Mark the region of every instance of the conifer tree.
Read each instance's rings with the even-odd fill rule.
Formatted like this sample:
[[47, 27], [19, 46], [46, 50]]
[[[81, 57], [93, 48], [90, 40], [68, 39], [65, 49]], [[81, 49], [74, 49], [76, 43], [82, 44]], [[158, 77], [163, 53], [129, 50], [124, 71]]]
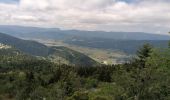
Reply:
[[152, 46], [151, 45], [147, 43], [148, 44], [144, 44], [142, 48], [140, 48], [137, 52], [137, 58], [138, 56], [137, 60], [140, 64], [142, 68], [143, 67], [145, 66], [145, 63], [147, 59], [150, 55], [150, 54], [152, 51]]

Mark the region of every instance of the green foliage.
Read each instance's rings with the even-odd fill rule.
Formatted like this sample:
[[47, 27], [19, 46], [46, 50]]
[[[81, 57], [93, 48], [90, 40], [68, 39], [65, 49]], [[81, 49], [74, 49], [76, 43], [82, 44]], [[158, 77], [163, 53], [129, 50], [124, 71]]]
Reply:
[[138, 51], [138, 58], [133, 61], [129, 63], [119, 65], [115, 65], [105, 66], [104, 65], [98, 66], [87, 66], [85, 67], [79, 66], [59, 65], [46, 60], [24, 54], [16, 50], [0, 50], [0, 98], [6, 100], [10, 99], [23, 100], [44, 100], [42, 99], [51, 100], [170, 100], [170, 89], [169, 85], [170, 81], [170, 49], [163, 50], [153, 49], [148, 45], [146, 45]]
[[137, 59], [141, 66], [142, 67], [146, 66], [145, 65], [145, 63], [147, 59], [150, 55], [150, 54], [152, 51], [152, 46], [149, 44], [144, 44], [142, 48], [141, 48], [137, 51], [137, 55], [138, 59]]
[[149, 71], [149, 73], [151, 80], [149, 84], [151, 88], [152, 87], [149, 92], [151, 95], [152, 93], [152, 98], [159, 100], [166, 100], [170, 99], [170, 94], [169, 96], [170, 89], [169, 85], [170, 81], [170, 77], [169, 79], [170, 73], [170, 49], [158, 50], [157, 49], [152, 53], [150, 58], [148, 58], [146, 65]]
[[92, 78], [86, 78], [83, 80], [82, 78], [82, 81], [81, 81], [85, 88], [88, 89], [97, 88], [97, 87], [99, 83], [100, 82], [96, 79]]
[[124, 99], [126, 95], [124, 92], [124, 89], [119, 85], [113, 82], [114, 83], [101, 83], [99, 87], [95, 89], [89, 91], [89, 94], [90, 100], [98, 100], [96, 99], [103, 100], [127, 100], [125, 99]]

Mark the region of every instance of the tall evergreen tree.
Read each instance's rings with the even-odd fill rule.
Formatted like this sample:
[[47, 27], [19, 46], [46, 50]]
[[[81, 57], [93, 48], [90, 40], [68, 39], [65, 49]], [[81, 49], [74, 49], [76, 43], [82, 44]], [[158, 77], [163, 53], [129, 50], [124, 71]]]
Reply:
[[145, 66], [145, 63], [147, 59], [150, 55], [151, 51], [152, 53], [152, 48], [153, 48], [150, 44], [146, 43], [148, 44], [144, 44], [142, 48], [140, 48], [137, 52], [137, 58], [138, 56], [137, 61], [138, 61], [140, 66], [143, 67]]

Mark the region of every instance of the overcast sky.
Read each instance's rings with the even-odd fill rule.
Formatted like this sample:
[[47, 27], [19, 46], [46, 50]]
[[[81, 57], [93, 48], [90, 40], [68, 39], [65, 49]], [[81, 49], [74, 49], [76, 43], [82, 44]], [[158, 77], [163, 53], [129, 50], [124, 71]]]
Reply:
[[72, 29], [89, 30], [93, 30], [116, 31], [134, 31], [147, 32], [161, 34], [167, 34], [168, 31], [170, 31], [170, 0], [0, 0], [0, 24], [11, 25], [25, 25], [32, 26], [49, 27], [53, 27], [65, 29]]

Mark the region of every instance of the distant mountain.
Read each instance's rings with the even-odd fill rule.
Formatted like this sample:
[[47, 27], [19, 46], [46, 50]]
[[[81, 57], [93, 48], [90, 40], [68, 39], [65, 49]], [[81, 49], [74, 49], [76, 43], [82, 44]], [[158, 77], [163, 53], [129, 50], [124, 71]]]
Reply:
[[120, 51], [124, 52], [128, 54], [135, 54], [136, 52], [143, 44], [148, 43], [152, 45], [157, 48], [168, 48], [168, 42], [170, 41], [166, 40], [118, 40], [103, 38], [79, 38], [81, 37], [77, 38], [75, 37], [71, 39], [68, 39], [64, 42], [68, 44], [81, 46], [93, 48], [105, 49], [114, 50]]
[[104, 38], [108, 39], [123, 40], [169, 40], [170, 38], [170, 36], [168, 35], [161, 35], [148, 33], [138, 32], [113, 32], [95, 31], [89, 31], [71, 30], [61, 30], [58, 28], [46, 28], [30, 27], [16, 26], [0, 25], [0, 32], [6, 33], [17, 37], [26, 38], [33, 38], [50, 39], [57, 39], [66, 40], [71, 37], [78, 37], [83, 38], [81, 37], [90, 38]]
[[63, 34], [58, 33], [59, 29], [57, 28], [44, 28], [32, 27], [16, 26], [0, 25], [0, 31], [1, 33], [5, 33], [19, 38], [36, 38], [51, 39], [60, 39], [64, 37]]
[[[0, 25], [0, 31], [19, 38], [30, 39], [38, 39], [45, 40], [43, 39], [57, 40], [61, 40], [66, 43], [71, 44], [88, 47], [104, 49], [110, 49], [117, 50], [125, 52], [129, 54], [133, 53], [134, 54], [139, 47], [145, 43], [150, 43], [156, 47], [161, 48], [166, 48], [167, 46], [168, 41], [166, 40], [170, 40], [170, 36], [168, 35], [151, 34], [147, 33], [137, 32], [114, 32], [94, 31], [90, 31], [70, 30], [61, 30], [58, 28], [44, 28], [32, 27], [18, 26]], [[33, 41], [30, 41], [25, 43], [25, 41], [20, 42], [20, 41], [16, 44], [21, 44], [23, 46], [17, 48], [22, 48], [22, 50], [27, 52], [28, 48], [34, 44], [33, 49], [35, 50], [28, 50], [33, 52], [31, 53], [33, 54], [47, 56], [51, 50], [47, 47], [43, 45]], [[10, 38], [7, 42], [11, 41], [11, 43], [15, 43], [16, 40], [12, 41]], [[35, 46], [38, 45], [40, 46]]]
[[[94, 65], [98, 63], [89, 57], [83, 54], [72, 50], [64, 47], [48, 47], [40, 43], [34, 41], [24, 40], [17, 38], [16, 38], [12, 36], [1, 33], [0, 34], [0, 44], [8, 45], [12, 47], [13, 48], [19, 49], [18, 50], [30, 55], [43, 57], [49, 59], [50, 57], [50, 60], [54, 61], [54, 59], [59, 58], [60, 61], [61, 59], [68, 62], [67, 64], [78, 65]], [[58, 62], [58, 61], [59, 60], [55, 61]]]
[[26, 53], [37, 56], [48, 56], [48, 54], [50, 51], [50, 49], [46, 46], [40, 43], [33, 41], [21, 40], [23, 39], [16, 38], [12, 36], [6, 34], [0, 33], [0, 43], [1, 43], [12, 46]]

